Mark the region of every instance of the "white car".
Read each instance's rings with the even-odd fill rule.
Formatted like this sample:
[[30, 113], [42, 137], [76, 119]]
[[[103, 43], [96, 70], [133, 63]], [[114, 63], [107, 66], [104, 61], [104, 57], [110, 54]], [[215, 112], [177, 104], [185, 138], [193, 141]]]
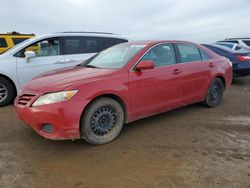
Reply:
[[228, 38], [223, 41], [216, 41], [219, 42], [228, 42], [241, 45], [246, 47], [250, 47], [250, 38]]
[[120, 43], [128, 42], [128, 39], [112, 33], [90, 32], [62, 32], [41, 36], [37, 36], [29, 39], [19, 44], [0, 55], [0, 106], [4, 106], [7, 105], [13, 101], [17, 93], [22, 86], [33, 78], [45, 72], [57, 69], [76, 65], [91, 57], [97, 53], [107, 48]]
[[244, 45], [236, 44], [238, 43], [224, 42], [218, 42], [214, 43], [214, 44], [223, 46], [231, 49], [237, 51], [244, 49], [244, 50], [248, 50], [250, 53], [250, 45], [249, 47]]

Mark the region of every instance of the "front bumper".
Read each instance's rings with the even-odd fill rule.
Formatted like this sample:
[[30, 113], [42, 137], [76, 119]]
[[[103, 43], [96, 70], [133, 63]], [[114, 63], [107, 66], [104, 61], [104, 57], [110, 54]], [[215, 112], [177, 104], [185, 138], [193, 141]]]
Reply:
[[[46, 138], [56, 140], [72, 139], [76, 139], [80, 138], [80, 121], [83, 110], [87, 103], [85, 104], [80, 102], [76, 100], [72, 100], [61, 102], [33, 107], [30, 105], [40, 96], [37, 95], [25, 105], [19, 103], [18, 96], [15, 101], [15, 110], [18, 118], [30, 126], [40, 135]], [[47, 130], [49, 124], [52, 128]]]

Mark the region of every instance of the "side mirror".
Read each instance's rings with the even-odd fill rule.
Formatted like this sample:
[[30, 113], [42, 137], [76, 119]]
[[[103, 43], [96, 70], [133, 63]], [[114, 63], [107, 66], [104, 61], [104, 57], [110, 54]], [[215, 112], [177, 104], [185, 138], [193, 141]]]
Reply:
[[141, 61], [136, 65], [136, 69], [138, 70], [153, 69], [155, 66], [154, 62], [151, 60], [144, 60], [146, 61]]
[[34, 51], [27, 51], [23, 54], [25, 54], [25, 57], [27, 61], [28, 63], [30, 59], [35, 57], [36, 55]]

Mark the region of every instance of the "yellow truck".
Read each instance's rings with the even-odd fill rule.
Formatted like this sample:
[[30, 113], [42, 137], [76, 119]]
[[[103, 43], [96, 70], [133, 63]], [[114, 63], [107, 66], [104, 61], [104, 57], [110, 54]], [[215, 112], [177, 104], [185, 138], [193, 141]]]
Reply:
[[[4, 34], [0, 33], [0, 54], [13, 47], [13, 46], [18, 44], [24, 41], [25, 40], [35, 36], [35, 34], [23, 34], [13, 31], [15, 32], [8, 32]], [[34, 46], [33, 52], [34, 51], [38, 50], [36, 49], [38, 48]]]

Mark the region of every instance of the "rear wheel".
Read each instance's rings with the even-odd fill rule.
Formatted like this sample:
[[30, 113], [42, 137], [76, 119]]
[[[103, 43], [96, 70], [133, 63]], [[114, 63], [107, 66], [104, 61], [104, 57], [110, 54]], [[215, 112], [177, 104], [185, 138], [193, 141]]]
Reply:
[[81, 131], [83, 136], [86, 141], [92, 144], [99, 145], [107, 143], [115, 139], [119, 134], [123, 126], [124, 122], [124, 114], [123, 109], [119, 103], [115, 100], [107, 97], [103, 97], [98, 99], [97, 99], [91, 103], [89, 107], [86, 110], [81, 120]]
[[11, 103], [14, 99], [16, 94], [14, 86], [12, 85], [10, 81], [2, 77], [0, 77], [0, 107], [5, 106]]
[[218, 78], [217, 78], [215, 79], [214, 79], [210, 85], [205, 99], [204, 104], [210, 107], [214, 107], [218, 106], [221, 102], [223, 96], [224, 86], [222, 80]]

